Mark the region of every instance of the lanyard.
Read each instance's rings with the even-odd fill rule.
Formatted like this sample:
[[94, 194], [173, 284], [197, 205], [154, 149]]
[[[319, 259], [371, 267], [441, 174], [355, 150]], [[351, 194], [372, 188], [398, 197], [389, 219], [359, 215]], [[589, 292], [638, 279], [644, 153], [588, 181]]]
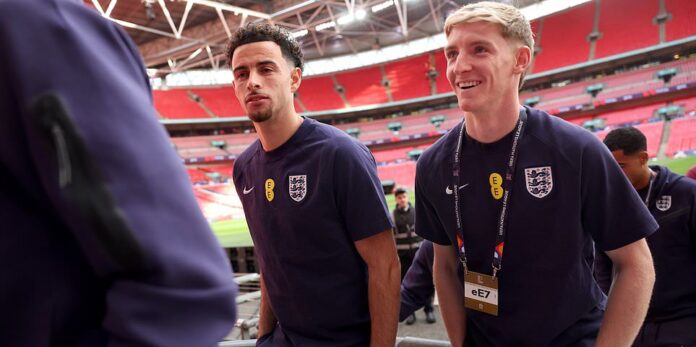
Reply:
[[[503, 187], [504, 191], [501, 211], [497, 225], [497, 235], [492, 266], [493, 270], [493, 277], [496, 277], [497, 273], [501, 268], [504, 240], [507, 227], [509, 204], [512, 186], [518, 155], [517, 150], [519, 142], [523, 134], [527, 119], [527, 115], [525, 109], [521, 107], [507, 166], [507, 171], [504, 178]], [[468, 269], [465, 249], [463, 237], [464, 233], [460, 208], [459, 188], [461, 183], [460, 180], [460, 172], [461, 152], [465, 130], [465, 122], [463, 121], [460, 130], [454, 155], [453, 174], [453, 190], [456, 220], [458, 248], [460, 259], [466, 273]]]

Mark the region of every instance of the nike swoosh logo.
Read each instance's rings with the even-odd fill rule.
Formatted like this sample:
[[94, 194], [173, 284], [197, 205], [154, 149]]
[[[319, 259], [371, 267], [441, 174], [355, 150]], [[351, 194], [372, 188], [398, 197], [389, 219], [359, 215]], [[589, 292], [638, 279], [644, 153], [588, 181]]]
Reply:
[[[453, 194], [453, 190], [449, 187], [451, 186], [447, 186], [445, 192], [447, 195], [451, 195]], [[461, 189], [466, 187], [470, 184], [468, 183], [467, 183], [463, 185], [459, 187], [458, 186], [458, 190], [462, 190]]]
[[250, 193], [254, 188], [254, 187], [249, 188], [251, 189], [247, 189], [245, 186], [243, 189], [243, 194], [246, 195]]

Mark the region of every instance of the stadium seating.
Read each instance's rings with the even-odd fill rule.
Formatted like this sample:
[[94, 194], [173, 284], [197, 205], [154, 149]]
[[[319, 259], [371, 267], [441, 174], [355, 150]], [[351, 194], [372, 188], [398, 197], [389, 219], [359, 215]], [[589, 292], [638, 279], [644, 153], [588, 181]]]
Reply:
[[667, 155], [671, 156], [680, 151], [696, 150], [696, 117], [686, 117], [672, 121], [672, 126], [667, 148]]
[[438, 72], [438, 76], [436, 80], [436, 89], [437, 93], [447, 93], [452, 92], [452, 88], [450, 85], [446, 75], [447, 61], [443, 51], [439, 50], [433, 53], [435, 62], [436, 70]]
[[592, 103], [592, 98], [585, 90], [590, 84], [604, 84], [604, 90], [598, 93], [595, 104], [599, 104], [608, 99], [631, 94], [642, 93], [650, 93], [655, 89], [665, 86], [665, 82], [655, 77], [658, 71], [669, 68], [676, 68], [678, 72], [669, 85], [674, 85], [696, 81], [696, 58], [677, 60], [663, 64], [646, 66], [642, 68], [606, 76], [599, 76], [595, 78], [569, 84], [564, 86], [533, 91], [523, 91], [520, 96], [521, 101], [534, 97], [539, 97], [540, 101], [535, 107], [554, 113], [561, 107]]
[[665, 0], [666, 11], [670, 13], [672, 17], [665, 23], [667, 41], [675, 40], [696, 35], [696, 1], [690, 0]]
[[209, 118], [209, 115], [195, 102], [191, 100], [186, 89], [173, 89], [169, 90], [153, 90], [154, 105], [162, 118], [173, 119]]
[[341, 109], [345, 107], [345, 104], [341, 98], [339, 93], [335, 90], [334, 82], [330, 76], [322, 76], [303, 79], [301, 85], [298, 91], [299, 97], [303, 104], [304, 104], [308, 111], [317, 111], [337, 109]]
[[600, 0], [599, 30], [602, 36], [597, 40], [595, 58], [596, 59], [654, 45], [659, 43], [659, 26], [653, 23], [653, 19], [658, 13], [658, 1], [612, 0]]
[[411, 99], [415, 98], [428, 96], [431, 94], [430, 81], [427, 74], [429, 65], [430, 55], [425, 54], [418, 56], [385, 64], [385, 73], [386, 77], [390, 82], [390, 90], [394, 101]]
[[192, 89], [191, 91], [200, 97], [204, 105], [218, 117], [233, 117], [244, 116], [245, 113], [236, 97], [235, 92], [233, 87], [229, 86], [228, 87], [202, 88]]
[[353, 71], [338, 73], [336, 75], [336, 79], [340, 85], [344, 87], [344, 93], [350, 106], [352, 107], [381, 104], [388, 102], [386, 90], [382, 84], [382, 76], [379, 67], [372, 66]]
[[398, 161], [409, 160], [408, 156], [408, 152], [419, 149], [424, 150], [430, 146], [430, 144], [425, 145], [413, 146], [402, 147], [394, 149], [382, 150], [377, 150], [372, 152], [376, 162], [379, 163], [390, 163]]
[[378, 166], [377, 169], [380, 180], [384, 181], [391, 180], [395, 182], [397, 186], [414, 187], [415, 183], [416, 161], [407, 161], [405, 162], [397, 163]]
[[538, 36], [538, 45], [542, 50], [536, 55], [532, 73], [536, 73], [575, 64], [582, 62], [587, 61], [589, 57], [589, 44], [587, 40], [588, 35], [592, 30], [595, 2], [591, 2], [542, 19], [543, 23]]
[[598, 115], [599, 118], [604, 118], [607, 126], [613, 126], [625, 124], [636, 124], [643, 123], [653, 117], [654, 113], [659, 107], [664, 106], [664, 103], [658, 103], [631, 109], [612, 112]]

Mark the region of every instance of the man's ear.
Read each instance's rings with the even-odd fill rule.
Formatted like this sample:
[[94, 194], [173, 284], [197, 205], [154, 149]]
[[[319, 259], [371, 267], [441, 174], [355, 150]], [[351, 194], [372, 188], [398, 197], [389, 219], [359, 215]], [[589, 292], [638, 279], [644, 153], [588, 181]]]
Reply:
[[515, 49], [515, 64], [513, 69], [514, 73], [518, 73], [521, 74], [525, 72], [529, 66], [531, 62], [532, 56], [532, 52], [530, 48], [526, 46], [521, 46]]
[[296, 67], [291, 70], [291, 90], [294, 94], [297, 91], [301, 83], [302, 79], [302, 71], [300, 68]]
[[647, 151], [642, 151], [639, 153], [639, 157], [641, 165], [646, 165], [647, 163], [649, 158], [648, 153]]

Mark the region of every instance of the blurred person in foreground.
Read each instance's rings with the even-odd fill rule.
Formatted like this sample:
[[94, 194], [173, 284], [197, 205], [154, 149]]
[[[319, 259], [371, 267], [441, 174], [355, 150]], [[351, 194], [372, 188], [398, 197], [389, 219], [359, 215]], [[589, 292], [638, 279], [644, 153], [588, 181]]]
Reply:
[[1, 346], [214, 346], [234, 327], [236, 287], [228, 260], [199, 210], [186, 173], [154, 111], [148, 79], [137, 50], [123, 30], [77, 0], [0, 0], [0, 149], [0, 215], [4, 225], [0, 234], [0, 339]]

